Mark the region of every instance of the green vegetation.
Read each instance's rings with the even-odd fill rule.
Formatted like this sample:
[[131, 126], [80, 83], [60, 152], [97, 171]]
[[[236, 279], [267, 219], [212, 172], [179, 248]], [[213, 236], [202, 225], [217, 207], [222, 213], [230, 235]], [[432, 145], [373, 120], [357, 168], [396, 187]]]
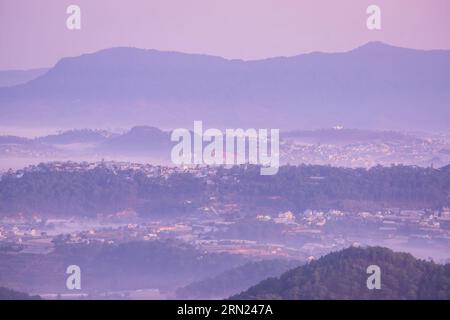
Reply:
[[251, 213], [261, 208], [273, 208], [279, 210], [330, 209], [379, 208], [385, 206], [391, 206], [413, 208], [438, 208], [450, 205], [450, 167], [438, 169], [407, 166], [377, 167], [369, 169], [356, 169], [336, 168], [325, 166], [282, 166], [278, 174], [273, 176], [261, 176], [259, 168], [255, 166], [211, 169], [208, 176], [197, 176], [193, 173], [173, 173], [166, 178], [158, 175], [150, 176], [139, 170], [114, 170], [101, 165], [91, 169], [75, 171], [57, 170], [49, 165], [41, 164], [33, 170], [26, 170], [22, 172], [7, 172], [0, 179], [0, 213], [45, 213], [59, 215], [73, 214], [91, 216], [101, 213], [112, 213], [129, 208], [134, 209], [142, 215], [169, 214], [181, 214], [194, 211], [202, 206], [208, 205], [211, 198], [216, 199], [217, 203], [235, 203], [244, 211]]
[[[301, 300], [325, 299], [450, 299], [450, 264], [440, 265], [430, 262], [415, 259], [412, 255], [404, 253], [396, 253], [388, 249], [379, 247], [360, 248], [352, 247], [341, 251], [331, 253], [315, 261], [287, 272], [277, 278], [269, 278], [244, 292], [234, 296], [230, 299], [278, 299]], [[368, 265], [378, 265], [381, 269], [381, 290], [369, 290], [365, 284], [369, 276], [366, 272]]]

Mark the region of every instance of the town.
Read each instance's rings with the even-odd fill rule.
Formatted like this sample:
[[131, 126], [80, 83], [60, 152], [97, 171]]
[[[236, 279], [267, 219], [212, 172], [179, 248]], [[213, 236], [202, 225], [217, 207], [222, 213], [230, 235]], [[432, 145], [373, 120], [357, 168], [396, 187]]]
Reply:
[[[130, 208], [106, 214], [102, 213], [88, 216], [54, 216], [38, 212], [28, 215], [20, 212], [2, 217], [0, 221], [0, 251], [8, 252], [49, 253], [57, 245], [63, 243], [103, 243], [114, 244], [135, 241], [146, 241], [174, 239], [187, 243], [207, 252], [222, 252], [258, 258], [274, 258], [314, 259], [328, 252], [356, 244], [369, 245], [379, 245], [412, 252], [425, 259], [445, 260], [450, 258], [450, 210], [446, 207], [439, 209], [406, 209], [391, 207], [372, 210], [347, 210], [337, 209], [321, 210], [310, 208], [300, 211], [278, 209], [271, 205], [258, 207], [252, 212], [246, 212], [245, 206], [238, 202], [226, 201], [210, 195], [199, 207], [192, 207], [194, 200], [184, 199], [185, 205], [193, 209], [184, 214], [152, 217], [141, 216], [135, 209]], [[46, 165], [32, 166], [14, 173], [17, 179], [22, 179], [27, 172], [80, 172], [101, 167], [107, 168], [115, 174], [125, 172], [131, 177], [133, 172], [140, 172], [147, 176], [167, 179], [178, 173], [188, 173], [202, 180], [212, 189], [219, 179], [227, 181], [239, 179], [232, 171], [225, 170], [219, 178], [217, 168], [208, 166], [170, 167], [115, 162], [85, 163], [68, 162], [62, 163], [55, 162]], [[278, 201], [277, 197], [269, 196], [266, 201]], [[311, 177], [312, 181], [320, 181], [321, 177]]]

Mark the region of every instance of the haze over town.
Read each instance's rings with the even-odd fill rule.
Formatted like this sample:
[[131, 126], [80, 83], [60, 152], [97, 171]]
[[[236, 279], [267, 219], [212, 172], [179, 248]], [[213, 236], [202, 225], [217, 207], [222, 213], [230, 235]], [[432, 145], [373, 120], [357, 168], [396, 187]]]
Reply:
[[[15, 290], [48, 299], [201, 299], [250, 298], [363, 299], [394, 298], [409, 299], [450, 298], [450, 289], [446, 287], [450, 257], [450, 43], [446, 13], [450, 8], [449, 1], [378, 1], [382, 12], [382, 27], [374, 32], [366, 27], [368, 1], [270, 1], [131, 1], [108, 1], [108, 7], [101, 2], [77, 1], [82, 13], [80, 29], [69, 30], [65, 23], [69, 1], [7, 1], [0, 2], [0, 257], [0, 294], [15, 296]], [[222, 163], [173, 161], [174, 133], [181, 131], [202, 145], [189, 144], [183, 151], [206, 147], [195, 127], [199, 123], [216, 132], [251, 128], [276, 133], [277, 140], [262, 151], [266, 138], [248, 139], [241, 146], [202, 154], [205, 158], [221, 156]], [[383, 267], [399, 273], [399, 280], [383, 283], [384, 292], [365, 292], [365, 263], [375, 256]], [[77, 266], [83, 275], [81, 289], [67, 287], [67, 266]], [[270, 150], [272, 174], [264, 175], [264, 163], [249, 160], [252, 154]], [[320, 282], [312, 281], [325, 270], [336, 270]], [[347, 265], [353, 278], [341, 277], [337, 272]], [[361, 293], [349, 285], [362, 277]], [[248, 159], [234, 165], [226, 165], [226, 159]], [[215, 142], [227, 143], [226, 136], [216, 135]], [[419, 283], [405, 281], [410, 272]]]

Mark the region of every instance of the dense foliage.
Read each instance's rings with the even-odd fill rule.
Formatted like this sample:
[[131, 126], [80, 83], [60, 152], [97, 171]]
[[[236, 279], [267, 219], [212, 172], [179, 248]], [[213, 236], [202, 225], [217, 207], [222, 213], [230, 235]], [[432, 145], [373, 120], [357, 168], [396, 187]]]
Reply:
[[[352, 247], [341, 251], [332, 253], [310, 263], [287, 272], [277, 278], [270, 278], [264, 281], [242, 293], [232, 297], [231, 299], [280, 299], [299, 300], [322, 299], [450, 299], [450, 264], [440, 265], [416, 259], [408, 253], [396, 253], [388, 249], [379, 247], [359, 248]], [[366, 271], [369, 265], [378, 265], [381, 270], [381, 290], [368, 290], [366, 283], [369, 276]]]
[[90, 169], [75, 171], [55, 170], [46, 165], [40, 165], [37, 170], [31, 170], [18, 173], [10, 171], [2, 175], [0, 183], [0, 213], [34, 213], [94, 215], [101, 213], [113, 213], [120, 210], [131, 208], [142, 214], [163, 214], [188, 212], [209, 204], [211, 198], [217, 199], [219, 203], [231, 202], [243, 207], [255, 208], [259, 206], [295, 210], [332, 208], [360, 206], [366, 209], [372, 206], [394, 206], [416, 208], [437, 208], [449, 205], [450, 181], [450, 168], [433, 169], [407, 166], [375, 167], [368, 170], [360, 169], [335, 168], [326, 166], [284, 166], [280, 168], [279, 173], [273, 176], [261, 176], [259, 168], [255, 166], [211, 169], [208, 175], [197, 175], [193, 173], [173, 173], [167, 177], [147, 175], [139, 170], [112, 170], [105, 166], [100, 166]]

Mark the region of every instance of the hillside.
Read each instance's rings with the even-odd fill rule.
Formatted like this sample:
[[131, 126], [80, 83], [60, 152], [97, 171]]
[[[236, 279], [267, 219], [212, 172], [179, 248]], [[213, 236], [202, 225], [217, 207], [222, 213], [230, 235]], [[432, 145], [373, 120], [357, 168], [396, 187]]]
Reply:
[[450, 94], [448, 88], [450, 81], [450, 51], [435, 50], [425, 51], [395, 47], [377, 42], [372, 42], [353, 50], [341, 53], [314, 53], [252, 61], [230, 60], [212, 56], [130, 48], [113, 48], [61, 60], [45, 74], [25, 84], [0, 89], [0, 125], [21, 125], [71, 127], [85, 127], [128, 126], [143, 124], [164, 128], [191, 127], [194, 120], [202, 120], [208, 125], [222, 128], [245, 127], [267, 127], [288, 130], [332, 127], [338, 125], [365, 129], [442, 131], [448, 132]]
[[277, 260], [271, 260], [253, 261], [224, 272], [213, 277], [194, 282], [177, 290], [177, 299], [214, 299], [225, 298], [235, 292], [243, 290], [251, 286], [268, 277], [278, 276], [293, 267], [301, 264], [301, 261]]
[[175, 172], [164, 178], [157, 167], [138, 165], [130, 171], [131, 165], [123, 167], [116, 163], [84, 163], [66, 162], [43, 164], [28, 167], [23, 170], [9, 171], [3, 174], [0, 181], [0, 216], [21, 213], [29, 215], [38, 212], [46, 216], [68, 216], [73, 215], [94, 217], [98, 214], [111, 214], [128, 209], [132, 209], [142, 216], [166, 216], [198, 212], [204, 206], [222, 207], [212, 199], [221, 199], [225, 196], [248, 215], [255, 214], [260, 210], [277, 212], [290, 210], [302, 212], [307, 209], [333, 209], [354, 210], [360, 207], [378, 209], [389, 207], [398, 207], [408, 209], [441, 208], [449, 205], [450, 171], [444, 169], [422, 168], [408, 166], [376, 167], [369, 169], [357, 169], [335, 168], [324, 166], [282, 166], [276, 176], [261, 176], [257, 166], [235, 167], [233, 169], [209, 168], [209, 178], [190, 172]]
[[[329, 299], [450, 299], [450, 264], [444, 265], [438, 265], [433, 263], [415, 259], [412, 255], [405, 253], [397, 253], [385, 248], [377, 247], [360, 248], [352, 247], [341, 251], [332, 253], [308, 264], [289, 271], [277, 278], [270, 278], [247, 290], [230, 298], [233, 299], [283, 299], [296, 300]], [[378, 265], [381, 270], [381, 290], [369, 290], [366, 286], [367, 276], [366, 269], [370, 265]]]
[[94, 242], [87, 244], [76, 244], [64, 242], [67, 237], [62, 235], [55, 239], [55, 250], [47, 254], [34, 254], [20, 253], [16, 254], [0, 253], [0, 286], [9, 287], [28, 292], [50, 292], [67, 293], [66, 282], [66, 268], [75, 261], [83, 271], [83, 292], [96, 292], [150, 288], [168, 289], [212, 276], [247, 262], [244, 257], [223, 253], [205, 253], [189, 245], [180, 242], [167, 240], [143, 241], [136, 241], [117, 244], [110, 244]]
[[49, 69], [41, 68], [40, 69], [22, 70], [12, 70], [0, 71], [0, 87], [4, 87], [13, 86], [26, 83], [27, 82], [37, 78], [42, 75], [46, 73]]

